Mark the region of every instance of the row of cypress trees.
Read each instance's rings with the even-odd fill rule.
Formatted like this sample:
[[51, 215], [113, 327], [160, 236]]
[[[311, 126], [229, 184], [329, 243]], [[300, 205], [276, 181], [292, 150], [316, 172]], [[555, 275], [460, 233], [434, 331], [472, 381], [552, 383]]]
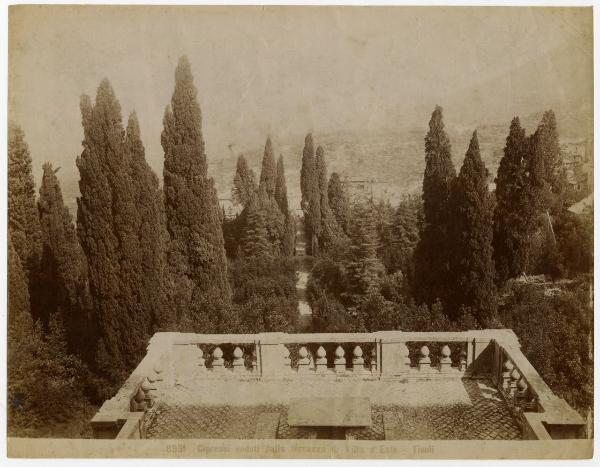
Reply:
[[239, 155], [233, 181], [232, 196], [234, 204], [243, 207], [241, 212], [235, 219], [224, 223], [227, 250], [231, 258], [256, 257], [275, 258], [283, 256], [289, 257], [293, 256], [295, 248], [296, 224], [293, 214], [289, 210], [283, 155], [280, 155], [276, 164], [271, 140], [268, 136], [265, 145], [259, 182], [257, 183], [256, 176], [243, 154]]
[[[19, 332], [8, 337], [11, 344], [17, 342], [19, 333], [32, 333], [41, 340], [47, 339], [57, 318], [68, 345], [65, 355], [74, 354], [106, 382], [106, 392], [95, 396], [102, 400], [144, 355], [148, 337], [157, 330], [176, 329], [179, 323], [192, 319], [205, 332], [216, 332], [223, 317], [209, 311], [216, 303], [227, 304], [231, 299], [219, 205], [213, 181], [208, 175], [200, 109], [189, 62], [184, 56], [177, 65], [173, 96], [164, 113], [161, 141], [164, 152], [163, 189], [147, 162], [136, 113], [131, 113], [124, 127], [119, 103], [108, 80], [101, 81], [94, 101], [84, 94], [80, 104], [84, 138], [82, 142], [83, 150], [76, 162], [80, 174], [76, 226], [64, 203], [55, 168], [45, 163], [37, 204], [31, 166], [31, 159], [22, 131], [14, 125], [9, 129], [9, 215], [10, 273], [19, 284], [9, 290], [9, 322], [18, 324]], [[9, 370], [19, 372], [19, 362]]]
[[[322, 146], [318, 146], [315, 152], [312, 134], [308, 134], [305, 139], [302, 157], [302, 163], [300, 176], [301, 196], [301, 207], [304, 214], [304, 227], [306, 242], [306, 254], [316, 256], [340, 244], [348, 241], [347, 233], [349, 217], [349, 205], [344, 195], [339, 176], [332, 174], [332, 179], [328, 181], [325, 152]], [[330, 198], [333, 203], [330, 207]]]
[[496, 179], [495, 200], [488, 188], [489, 173], [481, 159], [477, 131], [473, 134], [461, 168], [457, 176], [452, 160], [450, 142], [444, 128], [442, 110], [439, 106], [433, 111], [425, 141], [426, 165], [423, 182], [423, 216], [414, 257], [415, 267], [414, 294], [418, 302], [431, 304], [440, 299], [450, 319], [458, 319], [463, 312], [470, 312], [482, 325], [489, 324], [496, 311], [496, 288], [527, 270], [532, 236], [539, 227], [544, 212], [550, 222], [550, 214], [559, 212], [564, 201], [564, 173], [561, 169], [560, 151], [554, 112], [546, 111], [536, 132], [527, 138], [517, 117], [512, 121]]

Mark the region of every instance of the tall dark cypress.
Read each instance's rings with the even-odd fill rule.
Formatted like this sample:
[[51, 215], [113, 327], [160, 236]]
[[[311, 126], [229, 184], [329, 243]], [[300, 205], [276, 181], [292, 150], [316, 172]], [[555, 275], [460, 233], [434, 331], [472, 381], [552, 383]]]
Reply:
[[285, 170], [284, 166], [283, 155], [280, 156], [277, 161], [276, 173], [275, 188], [274, 196], [280, 208], [281, 212], [286, 216], [289, 211], [289, 207], [287, 193], [287, 188], [285, 176]]
[[553, 214], [560, 212], [563, 207], [566, 186], [565, 173], [562, 167], [562, 159], [556, 120], [553, 110], [547, 110], [544, 114], [535, 132], [530, 138], [528, 171], [532, 188], [535, 192], [536, 204], [540, 212], [546, 212]]
[[378, 239], [374, 205], [370, 201], [366, 203], [359, 203], [353, 206], [353, 217], [354, 221], [350, 227], [350, 240], [349, 253], [345, 262], [345, 266], [347, 273], [348, 289], [351, 295], [349, 299], [352, 304], [357, 304], [368, 294], [377, 290], [381, 279], [385, 272], [383, 264], [377, 255], [378, 246]]
[[93, 354], [93, 344], [97, 337], [96, 323], [93, 311], [89, 286], [87, 262], [79, 243], [71, 214], [64, 204], [61, 188], [56, 173], [59, 169], [54, 169], [50, 163], [44, 163], [43, 174], [38, 203], [38, 210], [42, 234], [43, 250], [40, 268], [41, 279], [38, 294], [43, 300], [45, 315], [43, 319], [47, 325], [51, 314], [59, 313], [64, 324], [70, 350], [80, 355], [89, 361]]
[[143, 290], [140, 299], [144, 308], [152, 311], [153, 320], [158, 323], [164, 319], [163, 313], [168, 311], [164, 309], [166, 260], [166, 240], [164, 234], [164, 206], [158, 178], [148, 164], [145, 158], [145, 149], [142, 143], [138, 119], [136, 113], [132, 112], [128, 120], [125, 143], [129, 173], [132, 184], [132, 194], [137, 207], [134, 228], [137, 233], [139, 255], [137, 259], [139, 266], [137, 275], [141, 280], [141, 290]]
[[259, 186], [259, 191], [263, 191], [269, 198], [273, 198], [275, 196], [276, 180], [276, 168], [271, 139], [268, 137], [265, 145], [264, 154], [262, 162], [262, 167]]
[[448, 225], [450, 221], [448, 214], [448, 201], [451, 185], [456, 176], [455, 169], [452, 162], [450, 141], [444, 129], [442, 107], [436, 106], [429, 123], [429, 130], [425, 139], [425, 154], [426, 164], [423, 181], [423, 210], [424, 216], [420, 231], [420, 239], [415, 251], [415, 278], [414, 289], [415, 295], [419, 301], [429, 304], [433, 304], [437, 298], [444, 300], [447, 292], [446, 284], [449, 271], [448, 244]]
[[318, 186], [321, 226], [319, 240], [320, 249], [325, 251], [330, 247], [346, 239], [346, 236], [338, 224], [336, 219], [329, 205], [327, 169], [325, 158], [325, 154], [323, 149], [320, 145], [316, 151], [315, 167], [317, 174], [317, 180]]
[[32, 161], [28, 146], [26, 142], [24, 133], [19, 126], [9, 123], [7, 144], [8, 154], [8, 227], [10, 231], [14, 247], [20, 259], [27, 278], [37, 269], [41, 253], [41, 235], [36, 206], [34, 181], [32, 171]]
[[237, 161], [236, 170], [233, 183], [232, 192], [232, 198], [234, 203], [247, 207], [257, 194], [258, 189], [256, 181], [256, 177], [254, 172], [248, 165], [246, 158], [241, 154], [240, 154]]
[[492, 244], [493, 232], [492, 209], [487, 179], [489, 174], [481, 158], [476, 130], [470, 142], [463, 164], [452, 188], [449, 209], [452, 215], [452, 222], [450, 226], [450, 274], [447, 278], [451, 285], [447, 302], [446, 311], [450, 318], [458, 319], [461, 307], [468, 308], [481, 325], [485, 326], [496, 313], [496, 294], [494, 280], [494, 265], [492, 257]]
[[520, 123], [519, 118], [515, 117], [511, 123], [504, 150], [495, 181], [496, 185], [496, 206], [494, 212], [493, 256], [496, 270], [496, 279], [498, 284], [503, 284], [507, 279], [525, 272], [527, 266], [529, 243], [528, 238], [535, 212], [535, 205], [530, 198], [531, 189], [528, 168], [529, 141]]
[[280, 155], [277, 161], [275, 191], [275, 199], [285, 219], [284, 232], [284, 236], [282, 244], [282, 253], [286, 256], [293, 256], [295, 251], [296, 233], [296, 223], [293, 215], [290, 211], [288, 202], [283, 155]]
[[[148, 283], [146, 263], [147, 249], [156, 247], [147, 243], [153, 241], [143, 226], [147, 206], [138, 205], [144, 190], [140, 187], [149, 181], [141, 179], [135, 165], [143, 162], [131, 163], [143, 155], [132, 150], [135, 131], [130, 123], [128, 136], [123, 126], [120, 105], [109, 82], [105, 78], [98, 88], [95, 104], [86, 95], [81, 98], [82, 121], [84, 132], [83, 151], [77, 162], [80, 174], [79, 186], [81, 195], [78, 199], [77, 228], [81, 246], [87, 259], [91, 297], [99, 326], [100, 335], [98, 363], [108, 376], [118, 378], [119, 372], [125, 373], [133, 367], [145, 353], [148, 336], [154, 331], [155, 317], [161, 313], [161, 302], [148, 302], [152, 287], [160, 289], [160, 285], [154, 282]], [[160, 230], [160, 226], [153, 224], [150, 229]]]
[[343, 187], [339, 174], [337, 172], [333, 172], [330, 177], [328, 184], [328, 196], [330, 208], [335, 216], [338, 223], [345, 233], [348, 233], [349, 229], [351, 210], [349, 198]]
[[219, 206], [213, 180], [207, 176], [207, 163], [201, 125], [201, 112], [189, 62], [185, 56], [179, 60], [175, 74], [175, 87], [170, 106], [165, 111], [161, 141], [164, 152], [164, 194], [166, 223], [170, 238], [169, 256], [171, 309], [175, 314], [176, 321], [186, 314], [196, 315], [203, 312], [198, 307], [198, 303], [207, 297], [223, 297], [227, 300], [230, 296], [222, 227], [219, 220]]
[[245, 257], [251, 257], [272, 258], [274, 254], [273, 244], [269, 240], [267, 227], [266, 210], [260, 204], [257, 199], [250, 203], [247, 209], [245, 226], [242, 241], [242, 251]]
[[314, 147], [312, 135], [308, 134], [305, 139], [305, 143], [302, 157], [301, 178], [300, 182], [301, 190], [301, 207], [304, 213], [304, 225], [306, 241], [306, 255], [318, 255], [318, 239], [320, 234], [321, 224], [320, 199], [318, 180], [318, 175], [316, 169]]

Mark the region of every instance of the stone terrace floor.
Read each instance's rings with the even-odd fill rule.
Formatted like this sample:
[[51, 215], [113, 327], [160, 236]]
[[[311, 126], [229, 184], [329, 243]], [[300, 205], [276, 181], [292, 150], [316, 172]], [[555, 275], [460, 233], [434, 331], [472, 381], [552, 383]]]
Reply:
[[410, 440], [468, 439], [473, 440], [501, 439], [505, 440], [520, 439], [521, 432], [500, 394], [488, 381], [456, 378], [358, 381], [350, 379], [330, 380], [315, 378], [282, 381], [222, 380], [209, 379], [181, 382], [174, 388], [156, 390], [156, 403], [150, 411], [147, 438], [246, 439], [253, 437], [258, 417], [262, 412], [279, 412], [281, 416], [277, 437], [283, 439], [311, 438], [311, 429], [291, 427], [287, 424], [288, 402], [293, 397], [369, 397], [371, 402], [372, 427], [351, 430], [355, 439], [385, 440], [383, 420], [394, 420], [393, 439]]

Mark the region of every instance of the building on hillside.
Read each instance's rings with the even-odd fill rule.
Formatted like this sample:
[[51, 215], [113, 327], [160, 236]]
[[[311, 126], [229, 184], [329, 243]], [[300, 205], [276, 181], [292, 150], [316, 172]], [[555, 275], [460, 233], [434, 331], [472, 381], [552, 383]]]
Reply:
[[243, 440], [248, 439], [332, 439], [389, 441], [450, 439], [469, 440], [551, 440], [588, 437], [585, 420], [562, 399], [554, 394], [522, 352], [516, 335], [508, 328], [458, 332], [403, 332], [288, 334], [279, 332], [242, 335], [215, 335], [167, 332], [156, 333], [150, 340], [145, 357], [113, 398], [105, 402], [91, 421], [94, 437], [115, 439], [174, 438]]
[[566, 172], [566, 176], [568, 185], [568, 193], [576, 201], [583, 199], [593, 191], [593, 149], [586, 138], [583, 140], [567, 140], [561, 143], [561, 153], [563, 166]]
[[373, 199], [375, 178], [371, 177], [354, 177], [346, 176], [342, 178], [342, 186], [346, 192], [351, 201], [361, 201]]
[[397, 187], [393, 184], [387, 181], [381, 180], [374, 177], [362, 177], [344, 176], [342, 179], [342, 186], [348, 195], [351, 202], [362, 202], [371, 200], [378, 201], [388, 201], [394, 205], [399, 203], [402, 198], [402, 193], [398, 191]]
[[219, 204], [224, 213], [226, 219], [233, 219], [242, 211], [243, 207], [240, 205], [234, 205], [232, 198], [219, 198]]

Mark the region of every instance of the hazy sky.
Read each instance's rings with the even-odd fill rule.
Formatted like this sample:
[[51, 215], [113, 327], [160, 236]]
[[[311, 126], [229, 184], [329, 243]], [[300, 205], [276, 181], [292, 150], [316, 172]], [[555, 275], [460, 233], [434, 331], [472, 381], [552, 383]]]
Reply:
[[512, 115], [533, 113], [551, 107], [592, 105], [593, 74], [592, 59], [592, 10], [560, 8], [395, 8], [123, 7], [24, 6], [10, 8], [9, 106], [10, 118], [23, 127], [32, 154], [37, 180], [44, 160], [63, 166], [63, 177], [76, 173], [75, 158], [81, 151], [82, 132], [78, 98], [83, 92], [93, 97], [101, 78], [108, 77], [120, 101], [124, 120], [132, 109], [137, 111], [148, 160], [161, 177], [163, 153], [160, 144], [163, 111], [172, 94], [176, 62], [183, 53], [189, 57], [199, 94], [209, 161], [228, 155], [228, 144], [246, 147], [263, 144], [267, 133], [275, 140], [298, 137], [310, 131], [401, 129], [426, 126], [435, 103], [444, 106], [447, 125], [462, 128], [511, 120]]

